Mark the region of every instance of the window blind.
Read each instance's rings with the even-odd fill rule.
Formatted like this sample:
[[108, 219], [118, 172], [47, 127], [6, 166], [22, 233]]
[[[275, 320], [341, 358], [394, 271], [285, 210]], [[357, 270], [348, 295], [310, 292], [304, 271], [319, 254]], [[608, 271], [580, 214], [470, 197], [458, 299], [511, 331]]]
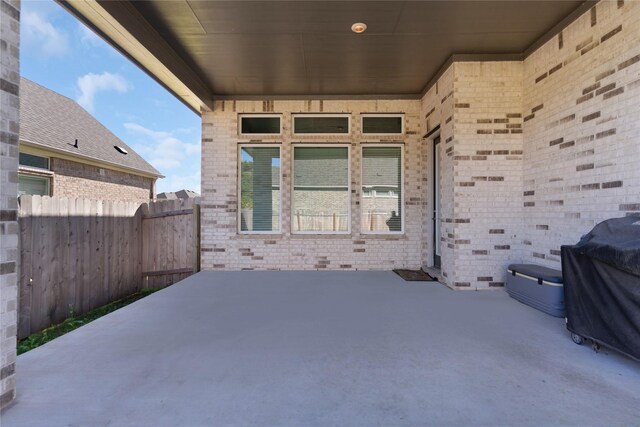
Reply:
[[292, 213], [292, 231], [299, 232], [338, 233], [349, 231], [349, 155], [347, 147], [294, 147], [294, 165]]
[[240, 232], [278, 232], [280, 228], [280, 149], [276, 147], [241, 147], [240, 186], [241, 203], [240, 212]]
[[361, 207], [363, 232], [399, 232], [403, 231], [402, 216], [402, 147], [363, 147], [362, 154], [362, 198]]
[[43, 177], [39, 177], [19, 174], [18, 179], [18, 195], [32, 195], [49, 196], [49, 178]]

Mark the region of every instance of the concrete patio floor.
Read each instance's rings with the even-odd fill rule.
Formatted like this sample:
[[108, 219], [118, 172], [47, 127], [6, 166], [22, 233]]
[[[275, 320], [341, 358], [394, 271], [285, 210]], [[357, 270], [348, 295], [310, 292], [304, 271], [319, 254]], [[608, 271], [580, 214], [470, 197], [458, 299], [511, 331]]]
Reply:
[[2, 413], [1, 427], [34, 426], [344, 426], [443, 425], [573, 425], [616, 426], [640, 424], [640, 364], [609, 351], [595, 353], [587, 346], [573, 345], [562, 319], [550, 317], [510, 299], [505, 292], [454, 292], [437, 283], [405, 282], [390, 272], [203, 272], [150, 296], [17, 358], [18, 401]]

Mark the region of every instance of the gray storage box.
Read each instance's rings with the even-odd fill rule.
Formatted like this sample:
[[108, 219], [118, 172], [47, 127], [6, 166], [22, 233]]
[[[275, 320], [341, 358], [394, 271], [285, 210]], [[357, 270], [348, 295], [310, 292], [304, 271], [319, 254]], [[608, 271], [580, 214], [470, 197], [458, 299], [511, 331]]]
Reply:
[[565, 317], [565, 312], [564, 291], [561, 271], [545, 267], [532, 264], [511, 264], [508, 268], [508, 275], [506, 285], [506, 290], [511, 297], [523, 303], [556, 317]]

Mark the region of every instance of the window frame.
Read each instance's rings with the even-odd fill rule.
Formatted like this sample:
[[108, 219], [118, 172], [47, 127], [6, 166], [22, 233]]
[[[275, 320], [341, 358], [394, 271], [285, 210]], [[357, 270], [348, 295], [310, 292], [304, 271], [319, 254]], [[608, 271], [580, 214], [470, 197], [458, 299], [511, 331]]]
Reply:
[[[352, 231], [352, 190], [351, 179], [352, 175], [351, 154], [351, 144], [347, 143], [319, 143], [315, 144], [303, 143], [291, 143], [291, 157], [290, 174], [291, 178], [290, 199], [290, 229], [292, 235], [351, 235]], [[326, 148], [328, 147], [335, 148], [347, 148], [347, 154], [348, 175], [347, 184], [348, 206], [347, 213], [347, 231], [294, 231], [295, 210], [294, 209], [295, 173], [295, 148]]]
[[20, 151], [18, 155], [23, 154], [36, 157], [42, 158], [47, 160], [47, 168], [43, 168], [32, 166], [21, 164], [20, 161], [18, 167], [31, 170], [38, 171], [51, 171], [51, 158], [50, 156], [46, 156]]
[[[361, 134], [366, 135], [404, 135], [406, 130], [405, 125], [405, 113], [360, 113], [360, 128]], [[400, 133], [373, 133], [364, 131], [364, 117], [401, 117], [401, 129]]]
[[[45, 197], [51, 197], [51, 176], [49, 175], [42, 175], [22, 172], [20, 170], [18, 173], [18, 189], [19, 187], [20, 176], [36, 179], [39, 179], [46, 180], [46, 193], [48, 193], [44, 195], [40, 195], [38, 196]], [[33, 168], [36, 169], [38, 168]]]
[[[371, 144], [362, 144], [360, 153], [361, 157], [360, 168], [360, 194], [359, 198], [360, 204], [360, 233], [368, 235], [404, 235], [406, 232], [405, 217], [406, 208], [405, 203], [405, 143], [373, 143]], [[399, 148], [401, 151], [400, 161], [401, 161], [400, 193], [401, 219], [401, 229], [398, 231], [387, 231], [365, 230], [364, 221], [362, 221], [364, 196], [362, 189], [364, 185], [363, 179], [364, 177], [364, 148], [374, 148], [376, 147], [385, 148]], [[372, 198], [376, 198], [376, 196], [369, 196]]]
[[[351, 135], [352, 119], [351, 114], [347, 113], [326, 113], [328, 114], [320, 113], [292, 113], [291, 116], [292, 120], [291, 131], [292, 135], [297, 136], [311, 136], [315, 137], [332, 136], [340, 136], [347, 137]], [[317, 118], [345, 118], [346, 116], [348, 122], [347, 127], [348, 132], [344, 133], [297, 133], [296, 130], [295, 121], [296, 117]]]
[[[249, 114], [241, 113], [238, 114], [237, 127], [238, 135], [242, 137], [263, 136], [282, 136], [283, 132], [283, 114], [267, 114], [253, 113]], [[279, 118], [279, 133], [242, 133], [242, 119], [245, 118]]]
[[[239, 143], [237, 146], [237, 189], [238, 193], [237, 226], [237, 233], [241, 235], [275, 235], [282, 234], [283, 226], [282, 222], [283, 214], [283, 207], [282, 203], [283, 199], [283, 181], [282, 146], [281, 144], [259, 143]], [[265, 231], [241, 230], [242, 198], [241, 188], [242, 182], [241, 170], [242, 156], [242, 148], [246, 148], [252, 148], [258, 147], [267, 148], [278, 148], [280, 163], [280, 172], [279, 176], [280, 182], [279, 207], [278, 211], [279, 219], [278, 224], [279, 226], [277, 230]]]

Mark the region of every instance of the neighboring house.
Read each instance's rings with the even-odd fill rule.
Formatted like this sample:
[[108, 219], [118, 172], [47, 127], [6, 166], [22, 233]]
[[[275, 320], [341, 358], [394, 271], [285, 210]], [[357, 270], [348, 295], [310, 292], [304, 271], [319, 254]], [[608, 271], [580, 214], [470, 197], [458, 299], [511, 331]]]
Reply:
[[200, 194], [190, 190], [183, 189], [175, 192], [163, 192], [157, 194], [156, 199], [161, 200], [167, 200], [184, 199], [195, 198], [200, 197]]
[[[193, 2], [190, 9], [180, 2], [59, 2], [133, 59], [202, 117], [201, 265], [204, 270], [390, 269], [441, 266], [441, 279], [453, 289], [486, 289], [504, 286], [507, 265], [516, 261], [561, 268], [560, 245], [574, 243], [601, 220], [640, 212], [640, 24], [640, 1], [531, 1], [512, 2]], [[364, 34], [353, 34], [365, 26], [353, 24], [362, 18], [369, 27]]]
[[20, 88], [20, 113], [18, 194], [46, 195], [60, 197], [76, 197], [112, 200], [146, 200], [154, 198], [156, 181], [161, 175], [157, 170], [74, 101], [27, 79], [21, 77]]

